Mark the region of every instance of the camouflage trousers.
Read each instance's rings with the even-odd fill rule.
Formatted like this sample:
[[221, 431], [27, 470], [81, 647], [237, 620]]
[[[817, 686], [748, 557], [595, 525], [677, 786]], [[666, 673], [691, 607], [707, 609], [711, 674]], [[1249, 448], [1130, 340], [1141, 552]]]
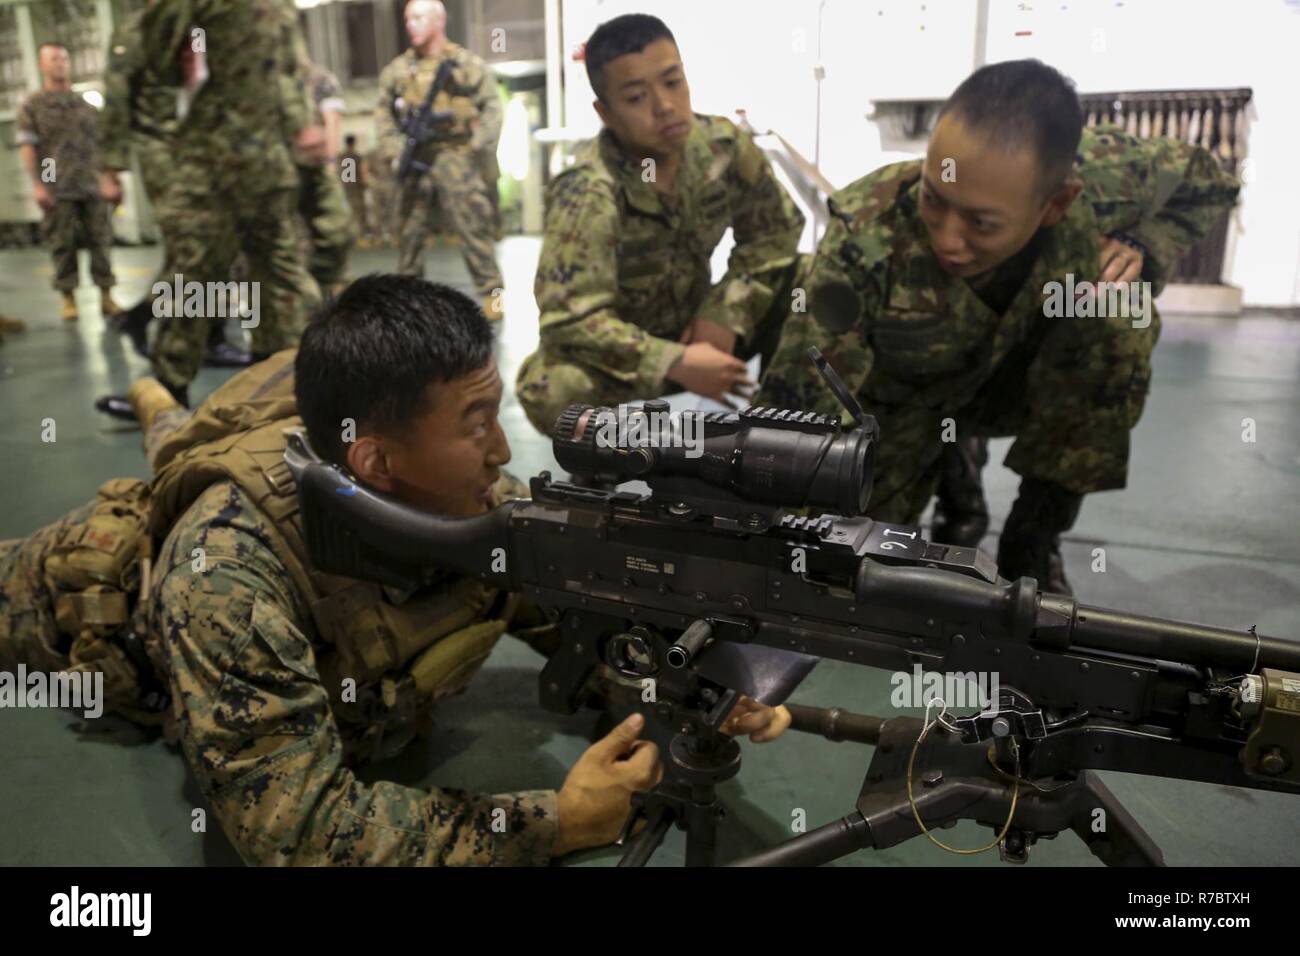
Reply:
[[[250, 331], [252, 353], [261, 356], [295, 345], [305, 325], [308, 306], [319, 299], [319, 289], [302, 262], [295, 219], [298, 197], [296, 188], [251, 192], [248, 188], [224, 189], [207, 170], [178, 170], [168, 193], [170, 206], [175, 214], [173, 236], [166, 236], [169, 261], [183, 283], [231, 283], [234, 260], [242, 252], [248, 264], [251, 289], [257, 295], [258, 314], [245, 320]], [[203, 314], [194, 318], [176, 314], [163, 318], [153, 351], [154, 376], [174, 387], [186, 386], [199, 373], [210, 321], [222, 316]]]
[[299, 178], [298, 211], [309, 233], [310, 249], [308, 269], [324, 295], [342, 279], [350, 249], [357, 236], [338, 171], [333, 164], [298, 166]]
[[51, 251], [54, 267], [53, 287], [59, 292], [70, 293], [79, 285], [78, 248], [83, 246], [89, 249], [91, 261], [91, 274], [95, 284], [105, 291], [115, 284], [110, 258], [112, 235], [109, 205], [101, 200], [93, 199], [60, 199], [45, 215], [43, 226], [45, 240]]
[[465, 262], [477, 291], [485, 296], [504, 285], [494, 252], [495, 216], [484, 187], [475, 154], [467, 148], [444, 148], [434, 155], [431, 172], [401, 184], [399, 200], [399, 273], [406, 275], [422, 275], [424, 244], [440, 214], [443, 220], [460, 241]]
[[864, 410], [876, 417], [882, 431], [875, 456], [873, 493], [867, 512], [873, 519], [916, 525], [938, 488], [945, 443], [973, 436], [1015, 438], [1003, 464], [1022, 477], [1051, 482], [1077, 495], [1125, 487], [1132, 429], [1141, 417], [1151, 381], [1150, 355], [1160, 331], [1159, 314], [1142, 335], [1116, 336], [1103, 361], [1068, 363], [1050, 335], [1041, 348], [1013, 350], [963, 409], [939, 408], [920, 400], [906, 404], [863, 400]]
[[353, 228], [356, 235], [361, 238], [369, 238], [371, 234], [367, 204], [367, 190], [363, 184], [349, 184], [344, 186], [345, 195], [352, 217]]
[[[178, 271], [173, 260], [172, 254], [178, 233], [178, 216], [184, 213], [171, 198], [170, 190], [175, 180], [172, 167], [173, 159], [171, 148], [166, 140], [151, 138], [139, 140], [137, 152], [143, 184], [151, 206], [162, 246], [163, 260], [154, 284], [170, 285]], [[214, 318], [211, 323], [224, 326], [224, 319]]]
[[[596, 366], [567, 361], [540, 348], [523, 361], [516, 379], [516, 395], [530, 422], [542, 433], [549, 436], [559, 415], [572, 403], [587, 403], [598, 406], [613, 406], [659, 397], [655, 395], [640, 394], [638, 389]], [[738, 344], [737, 357], [747, 360], [758, 354], [765, 369], [778, 343], [782, 327], [789, 315], [790, 289], [800, 282], [811, 260], [800, 255], [777, 284], [778, 289], [767, 312], [759, 318], [755, 326], [755, 335], [749, 340]], [[680, 387], [666, 381], [665, 386], [670, 392], [681, 391]]]

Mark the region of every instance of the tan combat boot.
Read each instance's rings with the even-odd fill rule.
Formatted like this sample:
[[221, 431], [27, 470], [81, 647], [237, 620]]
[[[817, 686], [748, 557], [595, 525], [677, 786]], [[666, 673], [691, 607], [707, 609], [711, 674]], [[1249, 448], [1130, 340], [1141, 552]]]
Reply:
[[101, 310], [105, 318], [109, 318], [117, 315], [122, 311], [112, 298], [109, 289], [104, 288], [101, 294]]
[[484, 296], [482, 309], [485, 316], [488, 320], [494, 322], [501, 321], [504, 316], [503, 310], [499, 307], [498, 302], [500, 297], [498, 293], [490, 293]]
[[78, 309], [74, 294], [70, 292], [65, 292], [62, 296], [61, 320], [69, 322], [75, 322], [78, 318]]
[[147, 434], [157, 415], [170, 409], [179, 409], [183, 407], [160, 381], [151, 377], [145, 377], [134, 381], [127, 391], [127, 398], [142, 428]]

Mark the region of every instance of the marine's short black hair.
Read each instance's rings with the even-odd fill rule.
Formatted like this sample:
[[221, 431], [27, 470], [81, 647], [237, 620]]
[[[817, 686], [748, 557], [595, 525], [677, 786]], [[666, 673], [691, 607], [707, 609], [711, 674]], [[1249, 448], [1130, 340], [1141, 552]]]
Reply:
[[629, 14], [616, 17], [599, 25], [586, 42], [584, 60], [589, 81], [598, 98], [604, 99], [606, 88], [603, 68], [608, 62], [621, 56], [642, 51], [646, 46], [660, 39], [667, 39], [675, 44], [675, 38], [667, 26], [657, 17], [646, 14]]
[[1031, 148], [1038, 157], [1040, 191], [1046, 195], [1058, 188], [1072, 169], [1084, 123], [1084, 115], [1072, 82], [1060, 72], [1036, 59], [1024, 59], [988, 65], [978, 69], [957, 88], [941, 109], [939, 117], [952, 113], [965, 127], [1001, 144], [1009, 151]]
[[345, 144], [351, 145], [355, 143], [357, 139], [356, 134], [347, 134], [344, 138]]
[[372, 273], [353, 282], [338, 298], [325, 302], [304, 333], [294, 364], [296, 403], [315, 451], [336, 464], [345, 464], [347, 448], [343, 439], [344, 419], [352, 419], [358, 434], [366, 429], [399, 434], [428, 410], [428, 386], [458, 378], [484, 367], [492, 355], [493, 328], [473, 301], [456, 290], [415, 277]]

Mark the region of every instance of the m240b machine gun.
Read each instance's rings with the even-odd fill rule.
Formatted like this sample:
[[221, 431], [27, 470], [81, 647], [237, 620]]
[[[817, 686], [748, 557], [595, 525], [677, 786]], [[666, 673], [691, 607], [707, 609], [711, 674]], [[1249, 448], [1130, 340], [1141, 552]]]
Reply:
[[[832, 385], [860, 424], [845, 432], [836, 418], [762, 408], [703, 416], [696, 454], [670, 439], [645, 448], [607, 440], [612, 411], [572, 405], [558, 421], [553, 448], [563, 468], [596, 481], [558, 482], [545, 473], [531, 482], [532, 499], [514, 500], [476, 518], [450, 519], [427, 515], [376, 495], [296, 441], [287, 455], [298, 477], [307, 537], [319, 569], [409, 588], [435, 569], [453, 570], [523, 594], [557, 624], [563, 641], [539, 677], [541, 703], [551, 711], [574, 712], [592, 678], [604, 679], [606, 694], [641, 712], [664, 760], [664, 779], [652, 793], [639, 795], [625, 835], [623, 864], [644, 864], [674, 822], [687, 831], [687, 865], [712, 865], [719, 808], [714, 787], [740, 770], [740, 747], [718, 730], [741, 693], [772, 705], [783, 702], [822, 657], [904, 673], [995, 674], [998, 695], [975, 714], [884, 718], [793, 706], [794, 728], [875, 745], [853, 812], [738, 863], [800, 865], [824, 863], [861, 848], [889, 847], [964, 819], [991, 827], [1003, 859], [1022, 863], [1035, 841], [1070, 829], [1109, 865], [1160, 865], [1161, 852], [1093, 771], [1113, 770], [1300, 794], [1300, 644], [1257, 634], [1082, 605], [1069, 596], [1041, 592], [1032, 579], [1004, 580], [983, 552], [924, 540], [922, 529], [865, 518], [876, 426], [834, 380]], [[633, 478], [648, 484], [648, 495], [606, 489]], [[663, 413], [667, 403], [646, 402], [640, 415]], [[836, 510], [814, 518], [797, 512], [810, 507]]]

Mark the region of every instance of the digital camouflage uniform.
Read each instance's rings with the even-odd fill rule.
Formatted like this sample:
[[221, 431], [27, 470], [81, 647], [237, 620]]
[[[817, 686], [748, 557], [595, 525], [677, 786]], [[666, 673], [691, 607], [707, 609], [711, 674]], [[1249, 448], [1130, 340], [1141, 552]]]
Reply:
[[[738, 353], [746, 357], [769, 350], [791, 305], [790, 291], [803, 261], [796, 251], [804, 220], [750, 137], [725, 118], [697, 114], [687, 140], [672, 199], [666, 200], [648, 180], [641, 161], [625, 155], [608, 130], [576, 147], [574, 164], [550, 182], [546, 192], [544, 236], [534, 287], [540, 314], [540, 348], [523, 363], [517, 381], [517, 395], [534, 426], [548, 434], [563, 408], [574, 401], [610, 405], [660, 396], [672, 388], [664, 382], [668, 369], [686, 351], [679, 339], [695, 318], [712, 320], [738, 334]], [[713, 286], [709, 258], [728, 227], [736, 239], [725, 277]]]
[[370, 239], [372, 235], [369, 212], [367, 208], [368, 192], [371, 186], [367, 168], [368, 162], [366, 156], [358, 149], [349, 150], [345, 149], [341, 157], [341, 168], [351, 170], [351, 177], [343, 179], [343, 189], [351, 213], [354, 233], [360, 238]]
[[[266, 865], [391, 865], [542, 864], [549, 859], [557, 831], [556, 792], [545, 790], [485, 795], [444, 788], [422, 790], [389, 782], [361, 783], [352, 768], [366, 759], [396, 752], [429, 720], [430, 699], [463, 687], [505, 628], [504, 596], [469, 579], [445, 576], [403, 601], [369, 584], [321, 575], [298, 563], [301, 546], [293, 483], [282, 463], [283, 428], [301, 424], [292, 413], [292, 351], [232, 377], [193, 417], [165, 412], [154, 424], [147, 446], [157, 472], [152, 486], [126, 479], [108, 485], [119, 514], [143, 504], [154, 543], [150, 594], [134, 608], [132, 631], [142, 636], [147, 660], [170, 699], [166, 722], [229, 839], [247, 863]], [[105, 593], [138, 589], [139, 567], [124, 559], [129, 521], [109, 522], [102, 498], [22, 541], [0, 542], [0, 666], [11, 670], [18, 660], [42, 669], [127, 667], [121, 641], [78, 644], [93, 650], [68, 660], [68, 634], [125, 604], [106, 595], [61, 596], [75, 584], [66, 566], [97, 569]], [[344, 700], [344, 677], [357, 680], [356, 702]], [[503, 479], [497, 500], [512, 496], [518, 485]], [[119, 693], [114, 711], [136, 718]], [[85, 523], [96, 506], [101, 517], [93, 527]], [[436, 691], [417, 691], [424, 680], [435, 683]], [[239, 462], [263, 462], [249, 473]]]
[[53, 208], [44, 214], [43, 229], [54, 263], [53, 288], [69, 294], [80, 284], [77, 254], [79, 243], [90, 250], [92, 281], [104, 291], [116, 284], [109, 257], [113, 237], [108, 204], [100, 198], [98, 178], [102, 167], [97, 142], [98, 112], [77, 92], [44, 90], [28, 95], [17, 112], [16, 143], [34, 146], [37, 158], [37, 173], [56, 199]]
[[[250, 326], [254, 354], [268, 354], [295, 343], [305, 324], [307, 304], [318, 292], [301, 261], [293, 218], [297, 204], [297, 172], [288, 143], [312, 120], [301, 64], [304, 60], [294, 5], [286, 0], [165, 0], [145, 10], [140, 26], [144, 56], [124, 77], [128, 89], [153, 72], [165, 86], [180, 87], [180, 53], [192, 44], [191, 29], [202, 27], [209, 73], [169, 142], [172, 179], [167, 192], [177, 228], [168, 240], [168, 256], [185, 283], [232, 282], [232, 264], [241, 250], [249, 264], [250, 280], [258, 285], [260, 309], [256, 326]], [[178, 316], [164, 319], [153, 352], [154, 375], [175, 389], [187, 385], [199, 370], [208, 333], [206, 321]], [[106, 167], [127, 169], [131, 132], [128, 109], [108, 109], [102, 134]]]
[[435, 112], [449, 111], [454, 117], [442, 136], [422, 148], [416, 158], [432, 167], [427, 174], [415, 174], [398, 185], [398, 211], [399, 273], [410, 275], [423, 274], [423, 246], [439, 215], [460, 241], [465, 262], [478, 293], [486, 295], [503, 286], [494, 251], [495, 217], [481, 173], [481, 150], [499, 139], [502, 114], [494, 73], [480, 57], [448, 40], [441, 57], [421, 57], [410, 48], [386, 66], [379, 77], [380, 96], [375, 115], [381, 161], [393, 163], [400, 157], [404, 144], [397, 120], [420, 109], [444, 57], [454, 63], [449, 83], [435, 98], [430, 108]]
[[881, 520], [916, 523], [935, 489], [945, 428], [950, 418], [958, 436], [1016, 437], [1004, 464], [1025, 478], [1051, 482], [1076, 495], [1125, 487], [1131, 430], [1140, 417], [1151, 380], [1150, 356], [1160, 330], [1159, 316], [1153, 313], [1148, 327], [1133, 317], [1048, 318], [1045, 314], [1046, 283], [1098, 279], [1101, 237], [1122, 232], [1147, 248], [1143, 279], [1151, 282], [1153, 300], [1182, 251], [1206, 232], [1236, 197], [1238, 185], [1205, 150], [1168, 139], [1143, 140], [1105, 128], [1084, 131], [1076, 166], [1084, 189], [1058, 225], [1040, 230], [1027, 248], [972, 285], [941, 270], [917, 210], [921, 160], [894, 164], [873, 172], [831, 197], [832, 218], [809, 277], [810, 313], [790, 317], [756, 400], [762, 404], [844, 414], [805, 354], [808, 346], [818, 346], [881, 428], [870, 514]]
[[[356, 237], [339, 170], [334, 162], [299, 166], [299, 213], [309, 232], [311, 249], [308, 269], [323, 293], [333, 288], [343, 276], [350, 248]], [[311, 62], [308, 66], [308, 93], [322, 120], [325, 112], [343, 112], [344, 104], [341, 88], [336, 77], [323, 67]]]
[[170, 284], [176, 272], [171, 254], [178, 228], [178, 210], [170, 195], [174, 177], [171, 140], [179, 125], [177, 97], [180, 88], [165, 85], [163, 74], [151, 66], [144, 45], [143, 22], [147, 8], [141, 7], [118, 22], [110, 43], [108, 62], [104, 77], [105, 95], [104, 123], [106, 127], [129, 129], [145, 188], [159, 232], [164, 255], [159, 278]]

